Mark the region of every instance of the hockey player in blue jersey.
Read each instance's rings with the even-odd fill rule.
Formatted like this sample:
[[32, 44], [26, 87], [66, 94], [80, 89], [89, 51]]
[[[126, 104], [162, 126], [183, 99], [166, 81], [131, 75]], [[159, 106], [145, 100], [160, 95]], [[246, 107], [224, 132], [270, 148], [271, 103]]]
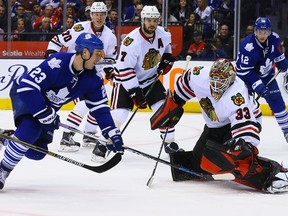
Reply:
[[[117, 129], [111, 116], [108, 101], [101, 74], [96, 71], [95, 64], [101, 59], [103, 47], [102, 41], [92, 34], [88, 33], [83, 33], [76, 39], [76, 53], [58, 53], [49, 57], [38, 66], [34, 68], [29, 72], [25, 73], [15, 80], [10, 92], [12, 102], [15, 124], [17, 128], [13, 136], [18, 139], [42, 148], [48, 149], [46, 145], [52, 142], [54, 130], [59, 128], [59, 117], [57, 113], [61, 106], [81, 96], [85, 99], [86, 104], [97, 121], [102, 131], [103, 137], [111, 139], [112, 143], [106, 146], [109, 150], [122, 153], [122, 149], [123, 141], [119, 129]], [[43, 159], [45, 155], [11, 140], [2, 142], [7, 144], [3, 158], [0, 164], [0, 190], [4, 187], [5, 181], [9, 174], [25, 155], [28, 159], [39, 160]]]
[[274, 79], [270, 84], [269, 82], [273, 77], [275, 73], [274, 72], [273, 63], [275, 63], [278, 70], [286, 73], [288, 64], [288, 62], [284, 55], [280, 50], [279, 43], [280, 45], [280, 39], [277, 33], [271, 31], [271, 27], [270, 20], [266, 17], [258, 17], [255, 23], [255, 30], [254, 34], [247, 36], [241, 44], [236, 64], [237, 75], [244, 81], [250, 91], [255, 92], [266, 100], [274, 114], [278, 123], [284, 134], [286, 140], [288, 143], [288, 113], [276, 80]]

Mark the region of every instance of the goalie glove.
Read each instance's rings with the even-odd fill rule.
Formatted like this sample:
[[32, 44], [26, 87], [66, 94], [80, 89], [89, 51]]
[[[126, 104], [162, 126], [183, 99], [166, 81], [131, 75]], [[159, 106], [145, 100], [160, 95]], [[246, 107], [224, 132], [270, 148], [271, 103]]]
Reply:
[[165, 101], [162, 105], [154, 114], [150, 119], [151, 127], [152, 131], [158, 128], [173, 127], [176, 125], [182, 116], [184, 110], [181, 105], [178, 104], [174, 101], [173, 96], [170, 90], [168, 90], [167, 95]]
[[171, 53], [164, 53], [162, 56], [160, 63], [157, 69], [158, 76], [159, 75], [164, 75], [170, 71], [175, 61], [175, 59], [172, 55]]

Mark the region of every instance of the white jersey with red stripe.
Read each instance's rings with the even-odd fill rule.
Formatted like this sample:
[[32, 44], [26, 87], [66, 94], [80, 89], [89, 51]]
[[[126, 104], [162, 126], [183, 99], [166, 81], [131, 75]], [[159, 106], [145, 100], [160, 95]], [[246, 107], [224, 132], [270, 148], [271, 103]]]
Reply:
[[[57, 52], [59, 52], [63, 46], [68, 48], [67, 52], [76, 52], [75, 49], [76, 44], [75, 43], [76, 40], [81, 33], [90, 33], [95, 35], [102, 41], [104, 45], [104, 49], [103, 49], [105, 57], [103, 58], [108, 59], [115, 60], [117, 52], [117, 41], [116, 37], [111, 30], [105, 25], [103, 26], [103, 30], [100, 32], [96, 32], [93, 27], [93, 23], [90, 21], [86, 21], [82, 22], [79, 22], [73, 25], [71, 29], [69, 29], [62, 33], [54, 36], [48, 44], [47, 50], [53, 50]], [[96, 67], [97, 71], [99, 71], [103, 68], [102, 67]]]
[[187, 101], [195, 96], [198, 99], [206, 125], [210, 128], [219, 128], [231, 123], [231, 129], [232, 137], [237, 139], [242, 138], [247, 142], [249, 142], [255, 146], [259, 145], [260, 138], [259, 138], [261, 119], [261, 112], [259, 108], [259, 104], [254, 100], [253, 96], [249, 94], [247, 89], [243, 81], [237, 77], [232, 85], [227, 89], [219, 100], [215, 100], [212, 95], [209, 80], [209, 75], [210, 67], [199, 66], [185, 72], [181, 77], [179, 77], [175, 85], [175, 92], [182, 100]]
[[161, 59], [163, 53], [172, 53], [171, 44], [171, 35], [169, 32], [165, 31], [163, 27], [158, 26], [156, 30], [153, 38], [147, 38], [139, 27], [135, 29], [131, 32], [123, 39], [119, 53], [116, 65], [115, 64], [116, 69], [114, 82], [121, 83], [126, 90], [128, 90], [139, 86], [143, 88], [149, 85], [154, 82], [157, 77], [157, 66]]

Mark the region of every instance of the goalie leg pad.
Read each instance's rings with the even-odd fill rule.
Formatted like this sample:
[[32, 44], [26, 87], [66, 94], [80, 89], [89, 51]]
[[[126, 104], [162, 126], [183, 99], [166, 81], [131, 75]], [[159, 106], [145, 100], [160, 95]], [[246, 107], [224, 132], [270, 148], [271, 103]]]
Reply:
[[[205, 171], [197, 169], [197, 168], [195, 165], [194, 155], [193, 151], [188, 151], [186, 152], [174, 152], [176, 153], [169, 154], [171, 163], [177, 164], [186, 168], [194, 171], [199, 173], [203, 173], [207, 174]], [[173, 181], [178, 181], [197, 180], [203, 180], [203, 178], [188, 173], [180, 170], [176, 168], [171, 167], [171, 172]]]
[[239, 139], [237, 142], [231, 143], [228, 145], [222, 145], [218, 143], [208, 140], [205, 148], [203, 154], [201, 161], [201, 168], [205, 170], [214, 174], [218, 174], [230, 172], [234, 174], [236, 178], [241, 178], [239, 179], [245, 178], [256, 173], [261, 172], [261, 167], [258, 163], [256, 159], [256, 155], [258, 154], [258, 150], [250, 144], [245, 142], [243, 139]]
[[156, 111], [150, 119], [151, 127], [152, 131], [158, 128], [173, 127], [176, 125], [182, 116], [184, 111], [184, 109], [173, 100], [173, 98], [172, 94], [170, 90], [168, 90], [166, 99], [162, 106]]

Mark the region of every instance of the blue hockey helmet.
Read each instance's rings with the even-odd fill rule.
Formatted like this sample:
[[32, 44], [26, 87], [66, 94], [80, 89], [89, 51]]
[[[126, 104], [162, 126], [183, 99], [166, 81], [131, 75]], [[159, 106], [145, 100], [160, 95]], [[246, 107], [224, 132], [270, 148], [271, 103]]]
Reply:
[[76, 44], [75, 50], [80, 53], [86, 48], [88, 49], [91, 55], [94, 53], [94, 50], [103, 50], [104, 46], [102, 41], [93, 34], [87, 33], [83, 33], [79, 35], [75, 42]]
[[258, 17], [255, 22], [255, 30], [259, 29], [260, 30], [271, 30], [271, 23], [269, 19], [270, 18], [264, 17]]

